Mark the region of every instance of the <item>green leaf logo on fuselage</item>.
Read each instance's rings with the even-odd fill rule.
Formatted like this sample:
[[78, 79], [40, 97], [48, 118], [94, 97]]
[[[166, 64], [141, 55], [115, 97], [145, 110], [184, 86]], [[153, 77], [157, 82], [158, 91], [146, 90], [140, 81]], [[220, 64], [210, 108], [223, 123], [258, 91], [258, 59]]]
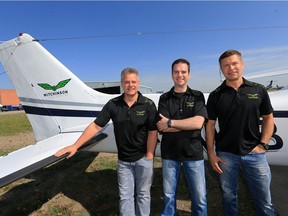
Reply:
[[51, 86], [50, 84], [46, 83], [38, 83], [39, 86], [46, 90], [50, 90], [55, 91], [58, 89], [63, 88], [71, 79], [72, 78], [64, 80], [63, 80], [58, 83], [57, 85]]

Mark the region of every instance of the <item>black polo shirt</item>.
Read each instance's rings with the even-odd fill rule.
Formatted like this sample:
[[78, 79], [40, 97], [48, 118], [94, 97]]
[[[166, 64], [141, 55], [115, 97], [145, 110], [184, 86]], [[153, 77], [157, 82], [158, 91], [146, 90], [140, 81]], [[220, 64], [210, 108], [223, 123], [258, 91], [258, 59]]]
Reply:
[[114, 98], [107, 102], [95, 120], [94, 123], [101, 127], [103, 127], [108, 123], [111, 118], [113, 122], [115, 137], [118, 150], [118, 159], [129, 162], [133, 162], [138, 160], [145, 156], [147, 152], [147, 143], [148, 131], [158, 130], [156, 125], [158, 116], [156, 107], [153, 101], [149, 98], [145, 97], [138, 91], [138, 98], [136, 102], [129, 108], [127, 104], [124, 100], [124, 94], [118, 97]]
[[218, 120], [219, 130], [215, 135], [216, 147], [216, 151], [221, 151], [230, 152], [239, 155], [247, 154], [258, 144], [261, 136], [259, 128], [261, 115], [267, 115], [273, 112], [273, 109], [266, 89], [261, 85], [247, 80], [243, 78], [243, 83], [237, 91], [231, 87], [227, 86], [225, 80], [217, 89], [210, 93], [207, 104], [208, 115], [211, 120]]
[[[174, 86], [170, 91], [165, 93], [160, 97], [159, 102], [158, 112], [162, 114], [169, 119], [173, 119], [177, 120], [184, 119], [195, 116], [202, 116], [207, 120], [207, 113], [205, 105], [205, 99], [203, 93], [197, 90], [193, 90], [188, 87], [185, 93], [178, 94], [174, 92]], [[181, 161], [186, 160], [198, 160], [203, 159], [203, 150], [201, 142], [201, 130], [184, 130], [177, 132], [167, 132], [162, 134], [161, 149], [161, 157], [164, 159], [168, 159]]]

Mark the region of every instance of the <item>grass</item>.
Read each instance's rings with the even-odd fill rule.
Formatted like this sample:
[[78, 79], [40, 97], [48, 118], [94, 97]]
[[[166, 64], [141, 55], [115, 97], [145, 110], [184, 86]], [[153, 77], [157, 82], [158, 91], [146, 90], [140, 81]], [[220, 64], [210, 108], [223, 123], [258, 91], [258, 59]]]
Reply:
[[23, 112], [19, 113], [5, 115], [1, 115], [0, 118], [0, 136], [5, 136], [18, 135], [16, 134], [32, 131], [32, 128], [28, 119], [25, 113]]
[[54, 207], [49, 208], [49, 216], [90, 216], [90, 214], [88, 213], [76, 213], [70, 210], [69, 208], [65, 207], [54, 206]]

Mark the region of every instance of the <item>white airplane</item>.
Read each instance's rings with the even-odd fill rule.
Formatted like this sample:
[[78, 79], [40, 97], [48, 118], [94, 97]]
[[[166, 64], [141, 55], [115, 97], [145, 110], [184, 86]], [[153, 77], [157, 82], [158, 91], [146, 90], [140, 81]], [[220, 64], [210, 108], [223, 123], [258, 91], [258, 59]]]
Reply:
[[[34, 39], [29, 34], [20, 34], [19, 36], [4, 43], [0, 44], [0, 59], [3, 66], [14, 86], [24, 109], [32, 126], [36, 143], [10, 153], [4, 156], [0, 157], [0, 188], [34, 171], [52, 163], [64, 159], [66, 155], [59, 158], [54, 156], [55, 152], [64, 147], [74, 143], [89, 123], [94, 120], [106, 102], [117, 95], [111, 95], [98, 92], [94, 90], [86, 85]], [[269, 93], [274, 108], [275, 126], [275, 132], [269, 143], [270, 147], [267, 153], [267, 157], [270, 164], [288, 166], [288, 139], [287, 135], [288, 123], [288, 101], [287, 103], [288, 90], [282, 90]], [[109, 152], [113, 153], [117, 152], [114, 136], [112, 122], [109, 122], [98, 134], [80, 149], [84, 150], [98, 152]], [[148, 97], [154, 100], [157, 106], [160, 94], [149, 94]], [[160, 156], [159, 142], [156, 151], [156, 155]], [[204, 138], [205, 136], [204, 130], [202, 130]], [[158, 139], [162, 140], [160, 134]], [[205, 95], [207, 101], [208, 94]]]

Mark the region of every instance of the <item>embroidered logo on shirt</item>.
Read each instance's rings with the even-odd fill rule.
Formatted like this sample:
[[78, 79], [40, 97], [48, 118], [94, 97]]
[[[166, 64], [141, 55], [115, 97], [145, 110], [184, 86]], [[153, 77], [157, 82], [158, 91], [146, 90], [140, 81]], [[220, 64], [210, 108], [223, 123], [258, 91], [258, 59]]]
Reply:
[[146, 98], [145, 100], [145, 104], [146, 103], [152, 104], [152, 101], [150, 99]]
[[186, 106], [189, 107], [194, 107], [195, 102], [186, 102]]
[[258, 94], [257, 93], [255, 94], [247, 94], [249, 100], [250, 99], [258, 99]]
[[136, 116], [144, 116], [145, 112], [146, 111], [136, 111]]

